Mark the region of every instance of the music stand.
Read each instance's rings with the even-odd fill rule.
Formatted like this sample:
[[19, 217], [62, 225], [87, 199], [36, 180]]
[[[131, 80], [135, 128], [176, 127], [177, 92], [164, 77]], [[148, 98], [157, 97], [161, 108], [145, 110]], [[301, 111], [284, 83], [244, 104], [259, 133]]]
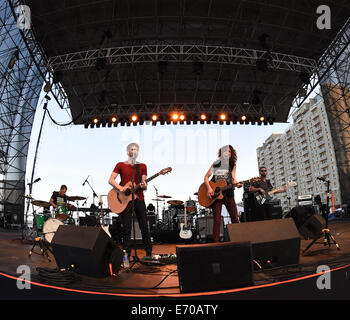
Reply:
[[[335, 239], [332, 235], [329, 228], [328, 227], [328, 217], [330, 212], [329, 203], [329, 201], [330, 181], [323, 178], [316, 178], [326, 183], [327, 185], [327, 194], [326, 211], [326, 215], [325, 219], [326, 223], [324, 229], [322, 229], [322, 233], [324, 238], [323, 242], [325, 247], [327, 244], [330, 248], [331, 244], [331, 240], [332, 240], [337, 249], [340, 250], [339, 244], [337, 243]], [[318, 240], [321, 236], [319, 237], [314, 239], [306, 248], [303, 252], [303, 254]]]

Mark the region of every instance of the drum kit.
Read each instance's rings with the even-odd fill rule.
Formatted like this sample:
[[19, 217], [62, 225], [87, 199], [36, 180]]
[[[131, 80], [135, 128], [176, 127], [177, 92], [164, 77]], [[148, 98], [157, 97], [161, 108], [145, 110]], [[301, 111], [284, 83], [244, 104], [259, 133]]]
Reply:
[[[163, 202], [163, 206], [161, 219], [157, 222], [157, 228], [163, 231], [169, 231], [180, 230], [180, 224], [184, 223], [185, 217], [185, 207], [186, 209], [187, 223], [192, 229], [196, 229], [196, 221], [199, 216], [205, 215], [209, 215], [210, 213], [208, 209], [201, 208], [197, 200], [190, 199], [185, 201], [179, 200], [167, 200], [173, 197], [166, 195], [159, 195], [156, 199], [152, 199], [152, 201]], [[197, 193], [193, 194], [197, 196]]]
[[[77, 210], [77, 207], [69, 203], [60, 205], [50, 211], [51, 203], [41, 200], [35, 200], [31, 197], [26, 196], [27, 199], [31, 200], [32, 205], [40, 207], [34, 211], [33, 216], [33, 226], [36, 231], [37, 235], [43, 234], [42, 235], [46, 242], [51, 243], [53, 237], [55, 233], [60, 225], [69, 224], [75, 224], [75, 221], [73, 217], [73, 212]], [[86, 200], [86, 197], [76, 196], [71, 196], [67, 197], [67, 201], [73, 201]], [[40, 213], [36, 211], [43, 207], [43, 211], [44, 212]]]

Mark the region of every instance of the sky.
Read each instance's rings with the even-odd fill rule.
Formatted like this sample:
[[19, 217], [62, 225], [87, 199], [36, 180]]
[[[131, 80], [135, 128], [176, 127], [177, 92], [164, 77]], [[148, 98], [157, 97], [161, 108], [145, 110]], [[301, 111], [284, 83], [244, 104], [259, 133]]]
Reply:
[[[230, 143], [237, 151], [237, 162], [236, 177], [238, 181], [258, 176], [258, 167], [256, 149], [273, 133], [283, 133], [292, 124], [284, 123], [278, 123], [266, 126], [248, 125], [199, 125], [140, 125], [127, 127], [97, 128], [85, 128], [81, 125], [58, 126], [46, 115], [40, 141], [39, 132], [44, 113], [43, 108], [44, 101], [41, 97], [38, 105], [31, 136], [27, 161], [26, 183], [30, 182], [34, 160], [36, 146], [39, 140], [38, 156], [35, 163], [34, 180], [40, 177], [40, 181], [34, 184], [31, 195], [36, 200], [49, 201], [52, 191], [58, 191], [60, 186], [65, 183], [68, 187], [67, 195], [87, 197], [87, 202], [84, 206], [89, 207], [92, 202], [98, 204], [100, 198], [93, 197], [93, 190], [103, 201], [103, 207], [108, 208], [107, 195], [111, 187], [108, 183], [108, 179], [117, 162], [127, 160], [126, 147], [131, 141], [140, 144], [140, 152], [137, 160], [147, 164], [149, 177], [164, 168], [171, 167], [173, 171], [166, 175], [162, 175], [149, 182], [145, 197], [146, 206], [151, 202], [157, 208], [156, 195], [156, 188], [159, 195], [166, 195], [172, 197], [163, 202], [158, 202], [160, 215], [163, 207], [167, 208], [167, 200], [177, 200], [185, 201], [189, 199], [196, 200], [195, 194], [204, 180], [204, 177], [210, 166], [217, 158], [219, 148]], [[69, 110], [61, 110], [52, 98], [48, 103], [48, 109], [53, 119], [62, 125], [71, 121]], [[237, 203], [242, 201], [243, 188], [235, 189], [235, 198]], [[82, 207], [85, 201], [78, 201], [78, 207]], [[88, 183], [82, 185], [88, 176]], [[30, 193], [27, 188], [26, 194]]]

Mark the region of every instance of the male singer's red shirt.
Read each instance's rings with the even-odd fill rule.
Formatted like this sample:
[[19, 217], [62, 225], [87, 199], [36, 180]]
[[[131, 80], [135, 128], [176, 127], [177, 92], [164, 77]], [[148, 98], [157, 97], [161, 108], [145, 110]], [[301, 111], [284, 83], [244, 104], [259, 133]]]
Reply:
[[[115, 167], [113, 171], [113, 172], [118, 173], [121, 177], [121, 181], [119, 184], [123, 187], [127, 182], [132, 181], [132, 175], [134, 170], [134, 178], [135, 184], [139, 184], [141, 182], [139, 179], [136, 168], [133, 170], [133, 165], [123, 162], [119, 162]], [[139, 163], [139, 165], [141, 179], [143, 175], [147, 175], [147, 167], [144, 163]], [[143, 200], [144, 200], [144, 196], [142, 188], [141, 190], [136, 193], [138, 199]]]

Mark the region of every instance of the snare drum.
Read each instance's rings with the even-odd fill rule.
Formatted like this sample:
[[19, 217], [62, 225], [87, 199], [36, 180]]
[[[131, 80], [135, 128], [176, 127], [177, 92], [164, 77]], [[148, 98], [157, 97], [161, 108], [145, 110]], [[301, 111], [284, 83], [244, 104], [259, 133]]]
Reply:
[[55, 233], [60, 225], [63, 225], [63, 222], [57, 219], [51, 218], [44, 223], [43, 229], [43, 233], [46, 241], [50, 243], [51, 243], [52, 239], [55, 234]]
[[61, 205], [56, 208], [56, 213], [55, 218], [61, 221], [64, 221], [68, 219], [67, 208], [65, 205]]

